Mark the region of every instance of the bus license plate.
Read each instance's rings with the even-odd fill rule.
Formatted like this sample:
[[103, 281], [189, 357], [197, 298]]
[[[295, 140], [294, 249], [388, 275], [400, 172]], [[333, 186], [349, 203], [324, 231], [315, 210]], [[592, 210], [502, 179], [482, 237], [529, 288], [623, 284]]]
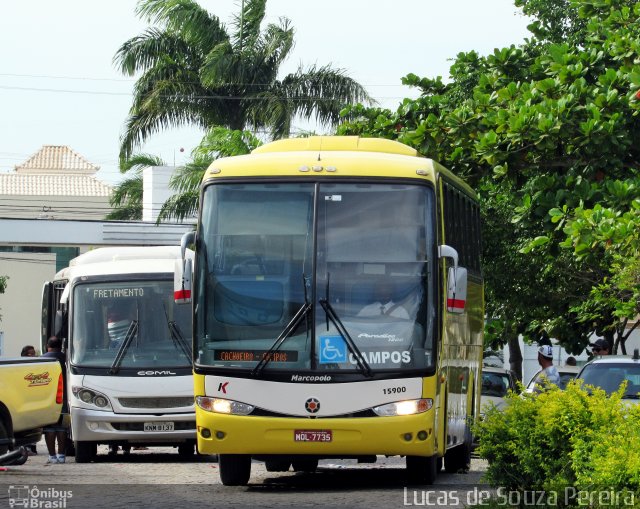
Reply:
[[145, 422], [143, 428], [144, 432], [174, 432], [174, 422]]
[[294, 441], [299, 442], [332, 442], [332, 430], [294, 430]]

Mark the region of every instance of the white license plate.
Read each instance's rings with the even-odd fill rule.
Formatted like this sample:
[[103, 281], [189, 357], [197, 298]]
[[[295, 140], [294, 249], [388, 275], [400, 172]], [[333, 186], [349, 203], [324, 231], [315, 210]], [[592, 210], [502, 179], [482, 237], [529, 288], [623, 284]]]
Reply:
[[144, 432], [170, 432], [174, 431], [174, 422], [145, 422], [143, 428]]
[[332, 430], [294, 430], [294, 441], [299, 442], [332, 442]]

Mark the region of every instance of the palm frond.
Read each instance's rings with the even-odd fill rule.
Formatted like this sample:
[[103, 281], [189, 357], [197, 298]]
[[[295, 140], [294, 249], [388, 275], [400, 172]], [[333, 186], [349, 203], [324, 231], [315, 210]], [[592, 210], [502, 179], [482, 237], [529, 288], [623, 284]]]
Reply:
[[[294, 46], [294, 36], [295, 32], [288, 18], [280, 17], [280, 25], [269, 24], [266, 29], [260, 45], [260, 52], [264, 61], [269, 69], [279, 69], [280, 65], [287, 59]], [[272, 76], [275, 80], [276, 75]]]
[[[292, 117], [299, 115], [306, 119], [313, 117], [319, 122], [326, 125], [336, 125], [340, 119], [340, 111], [347, 105], [360, 103], [373, 104], [373, 100], [362, 86], [356, 81], [345, 75], [344, 71], [325, 66], [320, 68], [313, 67], [305, 71], [300, 68], [295, 74], [288, 75], [282, 82], [282, 94], [291, 101], [292, 108]], [[278, 131], [278, 126], [274, 126], [274, 132]]]
[[174, 190], [179, 194], [198, 192], [199, 186], [206, 171], [212, 160], [203, 158], [198, 161], [193, 161], [183, 166], [177, 168], [173, 175], [171, 177], [169, 183], [169, 187]]
[[222, 41], [228, 40], [226, 29], [217, 16], [211, 14], [194, 1], [190, 0], [140, 0], [136, 8], [136, 14], [141, 17], [146, 17], [148, 21], [165, 27], [171, 33], [179, 34], [187, 42], [201, 48], [207, 48]]
[[142, 220], [143, 212], [142, 208], [142, 204], [133, 204], [131, 205], [125, 205], [116, 209], [112, 210], [104, 219], [108, 220], [137, 221]]
[[199, 201], [199, 191], [192, 191], [179, 194], [173, 196], [163, 204], [158, 217], [158, 223], [164, 220], [168, 220], [174, 218], [179, 221], [195, 216], [198, 209]]
[[110, 205], [115, 208], [106, 216], [106, 219], [115, 220], [141, 220], [143, 213], [143, 182], [141, 170], [136, 170], [136, 174], [132, 177], [124, 180], [114, 187], [113, 193], [110, 199]]
[[119, 167], [121, 173], [125, 173], [133, 169], [137, 176], [144, 167], [155, 166], [167, 166], [166, 162], [161, 157], [151, 154], [137, 153], [125, 160], [120, 162]]
[[250, 48], [254, 47], [260, 36], [260, 26], [264, 18], [266, 10], [266, 0], [244, 0], [243, 5], [244, 9], [241, 8], [239, 13], [233, 15], [233, 20], [232, 25], [234, 26], [233, 43], [234, 49], [239, 52], [243, 52], [246, 48]]
[[113, 59], [114, 64], [123, 74], [132, 76], [138, 72], [145, 71], [165, 62], [168, 56], [172, 56], [172, 61], [184, 62], [190, 60], [196, 60], [197, 55], [190, 46], [179, 37], [156, 28], [149, 28], [141, 35], [131, 38], [120, 46]]
[[249, 131], [233, 130], [217, 126], [210, 129], [205, 135], [200, 143], [192, 152], [193, 161], [206, 160], [210, 162], [220, 157], [227, 157], [247, 154], [257, 147], [261, 144], [260, 140]]

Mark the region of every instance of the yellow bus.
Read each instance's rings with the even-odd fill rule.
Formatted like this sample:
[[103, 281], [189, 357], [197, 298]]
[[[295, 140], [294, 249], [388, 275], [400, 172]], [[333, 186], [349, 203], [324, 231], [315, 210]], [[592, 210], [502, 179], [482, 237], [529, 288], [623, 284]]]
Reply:
[[198, 450], [205, 454], [218, 454], [221, 481], [225, 485], [244, 485], [250, 480], [251, 460], [265, 461], [267, 471], [314, 471], [322, 458], [356, 458], [361, 462], [374, 462], [379, 455], [406, 457], [406, 472], [411, 482], [432, 483], [438, 470], [457, 471], [469, 466], [472, 439], [470, 425], [479, 411], [484, 308], [483, 283], [480, 267], [480, 215], [476, 196], [468, 186], [435, 161], [419, 156], [415, 150], [395, 141], [354, 137], [314, 137], [270, 142], [247, 155], [216, 160], [203, 177], [198, 229], [184, 236], [181, 247], [196, 246], [194, 266], [187, 258], [176, 272], [176, 301], [194, 302], [194, 377]]

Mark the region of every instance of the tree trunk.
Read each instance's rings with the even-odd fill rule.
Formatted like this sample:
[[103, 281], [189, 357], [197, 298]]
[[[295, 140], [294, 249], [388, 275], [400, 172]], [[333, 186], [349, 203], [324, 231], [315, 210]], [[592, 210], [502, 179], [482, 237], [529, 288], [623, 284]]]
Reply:
[[514, 331], [509, 328], [505, 327], [505, 331], [507, 335], [507, 343], [509, 346], [509, 362], [510, 368], [514, 373], [518, 381], [522, 382], [522, 376], [523, 378], [522, 369], [523, 357], [517, 332]]

